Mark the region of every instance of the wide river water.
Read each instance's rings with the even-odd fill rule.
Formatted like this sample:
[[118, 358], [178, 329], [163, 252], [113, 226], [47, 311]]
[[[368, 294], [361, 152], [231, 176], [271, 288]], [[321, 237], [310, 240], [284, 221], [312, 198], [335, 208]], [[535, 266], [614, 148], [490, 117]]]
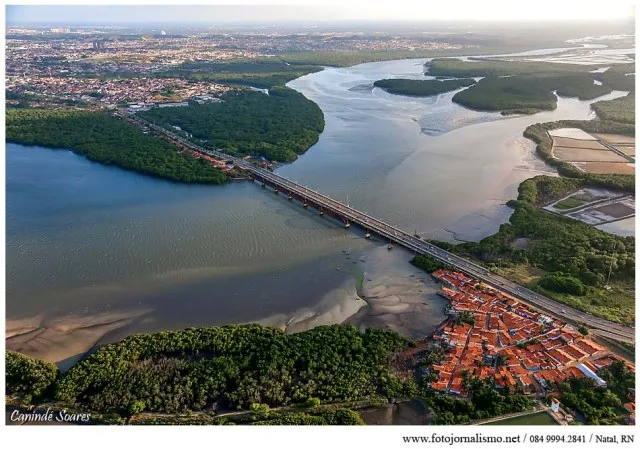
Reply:
[[[114, 340], [130, 332], [257, 321], [297, 330], [319, 323], [343, 321], [365, 305], [355, 293], [356, 279], [363, 276], [366, 306], [351, 320], [370, 325], [388, 326], [413, 337], [430, 331], [443, 318], [442, 301], [434, 295], [435, 286], [407, 262], [412, 255], [398, 248], [388, 252], [382, 240], [365, 241], [357, 231], [348, 232], [339, 225], [250, 182], [237, 182], [222, 186], [194, 186], [175, 184], [96, 164], [67, 151], [7, 144], [7, 316], [10, 335], [55, 329], [61, 333], [97, 326], [91, 317], [118, 315], [107, 329], [92, 335]], [[318, 143], [292, 164], [279, 168], [277, 172], [424, 237], [452, 240], [476, 240], [495, 232], [511, 213], [504, 203], [517, 195], [517, 185], [526, 178], [552, 171], [534, 156], [533, 144], [521, 136], [529, 124], [554, 120], [593, 118], [589, 102], [560, 97], [557, 110], [529, 116], [503, 117], [496, 113], [470, 111], [451, 102], [452, 93], [426, 98], [399, 97], [371, 87], [371, 82], [385, 77], [421, 77], [424, 59], [365, 64], [348, 68], [332, 68], [291, 81], [289, 85], [320, 105], [327, 123]], [[616, 92], [599, 99], [610, 99], [624, 94]], [[76, 320], [75, 325], [63, 325], [65, 319]], [[41, 356], [47, 351], [30, 348]]]

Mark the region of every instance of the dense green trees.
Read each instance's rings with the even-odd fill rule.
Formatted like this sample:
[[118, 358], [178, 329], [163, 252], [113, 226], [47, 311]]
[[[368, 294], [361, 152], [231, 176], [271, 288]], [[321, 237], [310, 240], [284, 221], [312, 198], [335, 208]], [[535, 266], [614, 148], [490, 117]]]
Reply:
[[592, 108], [596, 113], [600, 119], [609, 121], [620, 122], [631, 124], [635, 124], [635, 95], [632, 93], [623, 97], [607, 101], [598, 101], [591, 105]]
[[7, 350], [5, 356], [6, 386], [6, 392], [8, 395], [15, 394], [22, 395], [22, 402], [29, 403], [33, 399], [37, 399], [46, 393], [50, 391], [58, 375], [58, 370], [57, 366], [51, 363], [31, 358], [19, 353]]
[[270, 89], [269, 94], [246, 90], [230, 92], [224, 95], [222, 103], [213, 103], [177, 108], [154, 109], [140, 114], [145, 118], [158, 124], [178, 126], [200, 139], [207, 139], [205, 145], [221, 149], [231, 154], [241, 154], [261, 155], [271, 160], [283, 162], [291, 162], [317, 142], [319, 135], [324, 128], [324, 116], [319, 107], [299, 93], [291, 89], [278, 87]]
[[[539, 285], [546, 289], [561, 293], [566, 293], [581, 296], [585, 294], [586, 288], [584, 284], [578, 279], [572, 276], [564, 275], [560, 273], [553, 273], [543, 277], [539, 282]], [[604, 278], [603, 275], [601, 279], [596, 275], [595, 283], [601, 283]]]
[[629, 64], [613, 64], [609, 69], [604, 72], [594, 74], [594, 78], [616, 90], [629, 91], [634, 95], [635, 91], [635, 63], [631, 63]]
[[406, 345], [407, 341], [395, 333], [368, 328], [363, 335], [353, 326], [337, 326], [320, 327], [303, 333], [288, 335], [279, 330], [253, 325], [191, 329], [183, 331], [131, 336], [118, 343], [104, 347], [66, 372], [57, 385], [57, 398], [66, 403], [84, 406], [96, 411], [129, 410], [132, 404], [143, 401], [145, 411], [202, 410], [215, 403], [219, 406], [248, 408], [253, 404], [265, 404], [272, 407], [302, 402], [312, 396], [324, 401], [355, 400], [380, 395], [387, 397], [398, 395], [403, 386], [389, 372], [389, 355]]
[[[453, 98], [454, 102], [473, 109], [495, 111], [506, 113], [534, 113], [541, 110], [552, 110], [556, 108], [556, 98], [551, 91], [557, 91], [558, 96], [577, 97], [582, 100], [592, 99], [609, 93], [614, 89], [633, 90], [633, 76], [625, 76], [626, 71], [634, 71], [628, 67], [622, 72], [618, 69], [601, 73], [588, 73], [597, 66], [586, 66], [540, 62], [495, 60], [478, 58], [472, 61], [465, 61], [457, 59], [433, 59], [427, 66], [429, 75], [463, 77], [485, 77], [473, 86], [456, 94]], [[601, 84], [594, 84], [595, 79], [601, 80]]]
[[28, 145], [40, 145], [55, 148], [66, 148], [91, 160], [107, 165], [114, 165], [121, 168], [180, 182], [218, 184], [227, 181], [227, 176], [220, 170], [179, 151], [178, 147], [166, 141], [143, 134], [140, 129], [120, 119], [103, 112], [71, 110], [27, 109], [6, 109], [6, 137], [7, 141]]
[[635, 374], [628, 369], [623, 361], [618, 360], [608, 367], [599, 372], [600, 377], [607, 382], [607, 388], [598, 388], [593, 380], [588, 378], [572, 379], [567, 383], [560, 385], [560, 391], [562, 392], [561, 401], [566, 407], [580, 411], [587, 419], [588, 423], [594, 425], [615, 425], [624, 423], [624, 414], [620, 410], [623, 403], [628, 402], [629, 394], [635, 390]]
[[442, 81], [438, 80], [422, 80], [400, 79], [383, 79], [374, 82], [374, 86], [379, 87], [393, 94], [413, 96], [431, 96], [469, 86], [475, 83], [475, 79], [464, 79], [446, 80]]
[[473, 109], [495, 111], [515, 111], [532, 113], [541, 110], [552, 110], [556, 108], [556, 98], [552, 91], [556, 91], [559, 96], [577, 97], [583, 100], [592, 99], [611, 92], [611, 88], [605, 85], [594, 85], [592, 76], [587, 74], [565, 74], [555, 75], [537, 74], [535, 75], [524, 75], [509, 77], [494, 77], [484, 78], [470, 88], [457, 93], [453, 98], [454, 102]]
[[290, 413], [277, 415], [271, 419], [256, 421], [253, 425], [364, 425], [365, 423], [357, 412], [346, 409], [338, 409], [334, 411], [327, 411], [313, 414], [303, 413]]
[[426, 254], [416, 255], [411, 261], [412, 264], [426, 271], [431, 273], [440, 269], [448, 268], [449, 266], [443, 263], [431, 256]]
[[437, 413], [433, 424], [446, 425], [465, 424], [472, 421], [490, 418], [496, 416], [524, 411], [532, 408], [534, 404], [532, 399], [522, 395], [514, 394], [496, 389], [493, 380], [489, 378], [482, 380], [471, 376], [466, 382], [471, 395], [469, 401], [456, 399], [450, 396], [439, 395], [427, 390], [424, 400], [426, 404]]

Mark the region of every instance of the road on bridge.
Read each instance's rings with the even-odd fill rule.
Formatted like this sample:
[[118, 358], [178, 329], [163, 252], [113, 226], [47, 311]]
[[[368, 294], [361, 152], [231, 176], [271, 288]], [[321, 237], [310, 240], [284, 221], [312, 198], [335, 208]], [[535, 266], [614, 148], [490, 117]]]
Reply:
[[466, 259], [442, 249], [400, 229], [300, 184], [254, 165], [242, 159], [217, 151], [203, 148], [157, 125], [144, 121], [147, 125], [164, 134], [199, 152], [223, 159], [232, 161], [239, 167], [252, 173], [255, 179], [271, 184], [284, 192], [290, 192], [309, 201], [311, 205], [315, 204], [367, 229], [418, 254], [426, 254], [461, 271], [526, 303], [560, 319], [589, 327], [593, 333], [619, 341], [630, 343], [635, 342], [635, 329], [594, 316], [553, 300], [489, 271], [485, 268]]

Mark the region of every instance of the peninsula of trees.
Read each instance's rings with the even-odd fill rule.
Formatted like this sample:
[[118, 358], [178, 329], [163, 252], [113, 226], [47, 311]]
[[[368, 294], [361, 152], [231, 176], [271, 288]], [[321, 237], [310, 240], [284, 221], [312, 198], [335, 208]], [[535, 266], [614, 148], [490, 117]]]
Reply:
[[[413, 343], [391, 331], [368, 329], [362, 333], [356, 327], [344, 325], [324, 326], [296, 334], [285, 334], [282, 330], [253, 325], [229, 325], [224, 327], [194, 328], [178, 331], [133, 335], [116, 344], [107, 345], [62, 374], [50, 363], [38, 361], [14, 352], [7, 352], [7, 394], [20, 397], [23, 403], [39, 403], [47, 401], [55, 405], [126, 417], [145, 411], [169, 413], [230, 410], [244, 410], [258, 416], [267, 415], [270, 408], [283, 407], [314, 409], [321, 403], [368, 400], [374, 398], [406, 397], [416, 393], [414, 381], [402, 381], [392, 373], [390, 367], [390, 357]], [[272, 424], [357, 424], [362, 422], [347, 413], [335, 411], [338, 414], [310, 415], [304, 413], [282, 418]]]
[[324, 116], [320, 108], [297, 91], [283, 87], [275, 87], [270, 89], [268, 94], [247, 90], [233, 91], [221, 96], [222, 102], [190, 105], [189, 107], [153, 109], [140, 114], [143, 118], [164, 126], [178, 126], [198, 139], [205, 140], [203, 145], [222, 150], [233, 155], [248, 155], [263, 156], [270, 160], [281, 162], [291, 162], [317, 142], [319, 135], [324, 130]]
[[271, 407], [301, 403], [313, 396], [323, 401], [356, 400], [374, 396], [391, 397], [402, 394], [403, 384], [389, 372], [389, 356], [407, 345], [408, 341], [394, 333], [369, 328], [363, 335], [353, 326], [319, 327], [306, 332], [290, 335], [279, 330], [255, 325], [188, 329], [181, 331], [129, 336], [120, 343], [104, 347], [63, 374], [56, 385], [56, 398], [65, 403], [82, 405], [98, 411], [143, 409], [153, 411], [171, 412], [189, 410], [202, 410], [216, 403], [216, 407], [249, 409], [254, 404], [265, 404]]
[[[179, 182], [220, 184], [229, 180], [228, 176], [205, 160], [196, 159], [168, 141], [143, 133], [138, 127], [104, 111], [58, 109], [10, 109], [6, 110], [6, 141], [27, 145], [68, 149], [93, 161]], [[269, 94], [247, 90], [234, 91], [225, 95], [222, 102], [176, 108], [154, 109], [143, 115], [150, 120], [167, 126], [178, 125], [198, 138], [208, 140], [204, 145], [223, 150], [235, 155], [255, 155], [282, 162], [293, 161], [317, 141], [324, 127], [324, 117], [319, 107], [299, 93], [287, 88], [271, 88]]]
[[383, 79], [374, 82], [374, 86], [381, 88], [392, 94], [412, 96], [431, 96], [459, 89], [459, 88], [471, 86], [475, 83], [474, 79], [433, 80], [388, 79]]
[[51, 109], [6, 109], [6, 141], [33, 146], [37, 145], [55, 148], [68, 149], [93, 161], [108, 165], [113, 165], [125, 169], [178, 182], [219, 184], [227, 181], [227, 176], [220, 170], [212, 165], [179, 151], [178, 147], [166, 141], [146, 135], [137, 127], [105, 112]]

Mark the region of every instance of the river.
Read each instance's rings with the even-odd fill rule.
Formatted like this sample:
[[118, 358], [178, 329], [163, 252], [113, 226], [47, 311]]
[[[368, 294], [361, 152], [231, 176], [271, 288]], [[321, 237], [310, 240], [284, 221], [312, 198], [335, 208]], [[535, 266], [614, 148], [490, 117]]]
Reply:
[[[412, 255], [398, 248], [387, 252], [383, 240], [366, 241], [359, 235], [251, 183], [237, 182], [222, 186], [188, 186], [150, 178], [90, 162], [70, 152], [7, 144], [7, 324], [8, 346], [56, 362], [82, 353], [96, 344], [116, 340], [132, 332], [257, 321], [295, 331], [319, 324], [352, 320], [353, 324], [387, 326], [413, 338], [431, 331], [443, 317], [443, 301], [435, 295], [436, 285], [407, 263]], [[475, 240], [494, 233], [511, 212], [503, 203], [516, 196], [518, 184], [526, 178], [551, 171], [534, 154], [532, 143], [521, 137], [527, 125], [545, 121], [593, 118], [588, 102], [560, 97], [557, 110], [528, 116], [506, 118], [494, 113], [472, 111], [451, 103], [453, 92], [426, 99], [395, 96], [370, 86], [374, 80], [389, 77], [421, 77], [423, 59], [364, 64], [348, 68], [331, 68], [288, 83], [321, 106], [327, 123], [318, 143], [292, 164], [279, 168], [277, 172], [422, 236], [456, 241]], [[356, 292], [356, 278], [364, 277], [361, 299]], [[616, 98], [624, 93], [616, 92], [599, 99]]]

